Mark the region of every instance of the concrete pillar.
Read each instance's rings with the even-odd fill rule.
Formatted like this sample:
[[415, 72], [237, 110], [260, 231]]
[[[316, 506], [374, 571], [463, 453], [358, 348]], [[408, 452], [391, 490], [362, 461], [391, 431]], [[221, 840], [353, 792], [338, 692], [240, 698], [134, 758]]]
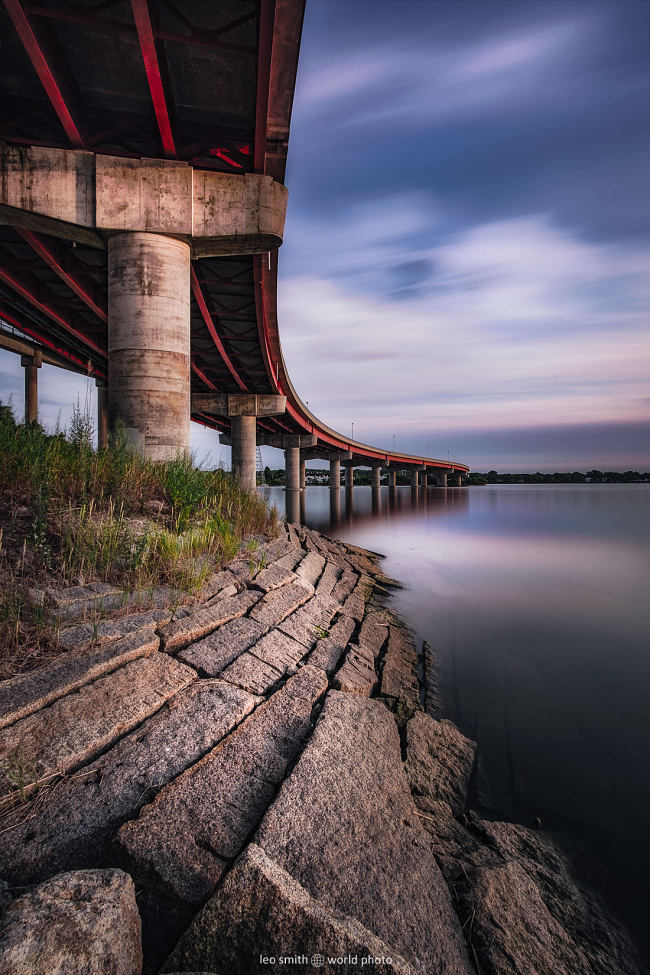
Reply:
[[341, 465], [339, 457], [332, 457], [330, 460], [330, 489], [334, 490], [338, 493], [340, 489], [340, 473]]
[[243, 488], [253, 491], [256, 486], [256, 417], [248, 415], [236, 415], [231, 417], [232, 457], [232, 470]]
[[97, 404], [98, 448], [101, 449], [108, 447], [108, 391], [106, 383], [101, 380], [96, 380], [97, 394]]
[[418, 488], [419, 484], [419, 473], [417, 469], [411, 471], [411, 488]]
[[299, 469], [300, 485], [301, 490], [306, 487], [306, 460], [301, 450], [299, 465]]
[[458, 473], [454, 476], [454, 480], [455, 486], [462, 487], [462, 473]]
[[38, 421], [38, 370], [42, 364], [41, 353], [39, 351], [36, 356], [21, 355], [21, 364], [24, 369], [24, 379], [25, 401], [24, 422], [26, 424]]
[[285, 449], [285, 489], [287, 492], [292, 491], [298, 491], [300, 488], [300, 448], [297, 446], [290, 446]]
[[447, 488], [447, 471], [442, 471], [444, 472], [439, 473], [437, 477], [437, 483], [439, 487]]
[[372, 479], [371, 483], [373, 488], [380, 489], [381, 479], [381, 464], [372, 464]]
[[122, 425], [129, 442], [147, 458], [163, 461], [190, 450], [190, 247], [184, 241], [154, 233], [128, 232], [111, 235], [108, 241], [108, 345], [109, 367], [109, 417], [111, 428]]
[[350, 464], [346, 465], [345, 472], [345, 483], [346, 489], [351, 489], [354, 485], [354, 467]]
[[393, 468], [388, 468], [388, 484], [389, 488], [394, 489], [396, 486], [396, 479], [397, 471]]

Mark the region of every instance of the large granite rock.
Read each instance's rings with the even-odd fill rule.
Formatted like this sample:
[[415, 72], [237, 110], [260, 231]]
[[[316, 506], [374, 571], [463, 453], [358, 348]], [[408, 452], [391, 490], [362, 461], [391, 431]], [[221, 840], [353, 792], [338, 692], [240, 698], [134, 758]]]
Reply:
[[348, 617], [342, 616], [328, 632], [327, 636], [317, 640], [316, 644], [307, 659], [308, 663], [325, 671], [329, 676], [335, 670], [353, 632], [356, 626], [356, 621]]
[[245, 615], [251, 607], [257, 603], [261, 595], [259, 591], [246, 590], [238, 594], [220, 598], [215, 602], [206, 607], [167, 624], [160, 629], [163, 647], [166, 652], [172, 652], [206, 635], [231, 620]]
[[[20, 769], [20, 774], [27, 776], [28, 782], [76, 768], [96, 755], [159, 709], [168, 699], [196, 678], [196, 672], [164, 654], [155, 653], [148, 657], [142, 657], [82, 688], [77, 692], [61, 698], [48, 707], [31, 715], [0, 731], [0, 764], [10, 771]], [[10, 779], [6, 777], [4, 789], [8, 789]]]
[[388, 643], [384, 656], [381, 674], [380, 694], [395, 713], [400, 724], [411, 716], [420, 707], [419, 682], [417, 672], [417, 654], [412, 636], [409, 631], [400, 626], [390, 625]]
[[153, 890], [158, 890], [190, 904], [200, 904], [212, 891], [231, 859], [238, 855], [251, 831], [259, 821], [311, 727], [313, 709], [326, 691], [327, 681], [324, 673], [306, 665], [219, 745], [161, 791], [155, 801], [143, 809], [138, 819], [126, 823], [117, 834], [116, 847], [119, 856], [137, 879]]
[[467, 975], [472, 971], [451, 899], [417, 816], [403, 770], [398, 729], [391, 714], [381, 703], [350, 694], [330, 691], [310, 741], [261, 824], [254, 839], [264, 852], [326, 909], [356, 919], [395, 954], [403, 956], [415, 972], [460, 973]]
[[424, 811], [430, 808], [429, 803], [442, 801], [449, 805], [454, 815], [462, 813], [465, 807], [468, 785], [474, 761], [476, 747], [475, 743], [464, 737], [451, 721], [446, 720], [438, 721], [421, 712], [417, 712], [406, 724], [406, 759], [405, 766], [407, 777], [416, 805]]
[[144, 629], [83, 655], [68, 653], [56, 658], [50, 663], [36, 670], [7, 679], [0, 683], [0, 729], [27, 716], [105, 674], [110, 672], [139, 657], [147, 656], [157, 650], [160, 641], [153, 631]]
[[159, 790], [208, 752], [251, 712], [260, 700], [231, 685], [218, 680], [201, 680], [192, 684], [173, 697], [166, 706], [121, 740], [93, 763], [92, 767], [62, 781], [50, 795], [39, 796], [37, 802], [15, 808], [12, 827], [0, 832], [0, 858], [5, 876], [17, 885], [39, 881], [55, 872], [92, 866], [105, 862], [110, 839], [123, 822], [135, 816], [144, 804], [151, 801]]
[[206, 637], [191, 644], [177, 653], [177, 659], [193, 667], [201, 673], [208, 676], [215, 676], [221, 673], [223, 669], [260, 639], [266, 629], [263, 625], [248, 617], [242, 617], [225, 624]]
[[516, 863], [535, 886], [545, 906], [556, 922], [560, 924], [587, 958], [598, 975], [638, 975], [641, 967], [627, 932], [607, 913], [594, 895], [574, 879], [568, 859], [548, 837], [537, 831], [516, 824], [482, 821], [472, 816], [472, 830], [491, 852], [498, 854], [504, 861]]
[[547, 975], [593, 975], [593, 970], [586, 956], [549, 912], [541, 897], [538, 889], [523, 869], [515, 862], [479, 868], [472, 872], [468, 889], [462, 902], [468, 916], [468, 938], [483, 975], [521, 975], [525, 973]]
[[291, 958], [290, 971], [310, 975], [315, 969], [311, 959], [320, 954], [326, 959], [324, 967], [328, 966], [327, 958], [343, 959], [336, 966], [336, 971], [356, 975], [361, 969], [361, 959], [373, 959], [372, 971], [396, 975], [409, 975], [410, 969], [404, 959], [396, 955], [370, 931], [353, 918], [330, 909], [315, 899], [288, 873], [271, 860], [257, 844], [252, 843], [246, 849], [215, 894], [195, 919], [163, 967], [163, 971], [195, 971], [202, 969], [234, 975], [248, 975], [261, 970], [260, 957]]
[[0, 921], [0, 975], [140, 975], [142, 965], [141, 928], [133, 883], [128, 875], [119, 870], [89, 870], [60, 874], [13, 901], [5, 910]]

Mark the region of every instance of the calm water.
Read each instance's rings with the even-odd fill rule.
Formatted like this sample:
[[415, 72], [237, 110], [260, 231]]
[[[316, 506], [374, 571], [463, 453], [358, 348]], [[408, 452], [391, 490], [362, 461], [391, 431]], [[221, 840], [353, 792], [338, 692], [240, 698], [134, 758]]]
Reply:
[[[449, 489], [381, 489], [379, 499], [369, 487], [355, 486], [352, 511], [342, 488], [338, 514], [327, 487], [308, 487], [304, 493], [303, 520], [310, 526], [386, 555], [383, 569], [409, 587], [393, 597], [395, 605], [420, 638], [428, 640], [439, 656], [442, 698], [446, 714], [479, 743], [476, 804], [487, 813], [527, 822], [541, 815], [543, 826], [559, 838], [631, 927], [647, 952], [647, 886], [650, 873], [650, 598], [650, 485], [524, 485]], [[270, 502], [284, 514], [284, 490], [265, 489]]]

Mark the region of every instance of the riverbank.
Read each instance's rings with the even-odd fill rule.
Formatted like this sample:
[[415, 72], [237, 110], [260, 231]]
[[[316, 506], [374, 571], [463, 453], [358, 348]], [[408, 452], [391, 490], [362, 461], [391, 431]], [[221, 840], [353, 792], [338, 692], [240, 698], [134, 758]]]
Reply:
[[573, 879], [569, 864], [538, 830], [480, 820], [466, 806], [476, 747], [449, 722], [435, 719], [435, 698], [424, 696], [413, 635], [389, 607], [392, 581], [384, 575], [377, 555], [292, 525], [212, 575], [194, 605], [133, 603], [131, 614], [108, 609], [118, 593], [95, 588], [43, 595], [43, 604], [64, 609], [69, 622], [58, 633], [66, 651], [44, 667], [0, 683], [0, 749], [5, 769], [0, 854], [8, 904], [0, 922], [0, 972], [139, 973], [143, 951], [145, 972], [251, 973], [283, 964], [300, 973], [321, 967], [356, 973], [362, 967], [406, 973], [639, 973], [627, 936]]

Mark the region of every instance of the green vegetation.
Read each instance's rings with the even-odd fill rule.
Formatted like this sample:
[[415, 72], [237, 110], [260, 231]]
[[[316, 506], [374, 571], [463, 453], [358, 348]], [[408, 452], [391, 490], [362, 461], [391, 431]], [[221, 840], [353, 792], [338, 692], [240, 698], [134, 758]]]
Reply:
[[207, 471], [196, 467], [191, 458], [181, 457], [163, 464], [144, 460], [118, 435], [109, 447], [98, 451], [92, 448], [92, 422], [77, 405], [68, 432], [49, 435], [37, 424], [18, 425], [10, 408], [0, 404], [0, 587], [0, 653], [34, 643], [43, 626], [42, 610], [34, 605], [28, 591], [32, 585], [71, 585], [103, 580], [131, 590], [146, 590], [163, 583], [191, 594], [198, 589], [210, 573], [238, 552], [245, 535], [276, 532], [276, 509], [270, 513], [262, 497], [243, 491], [232, 475], [222, 470]]
[[650, 472], [642, 473], [635, 471], [616, 472], [610, 471], [590, 470], [585, 473], [581, 472], [529, 473], [498, 473], [495, 469], [485, 473], [471, 472], [465, 481], [469, 485], [506, 484], [544, 484], [567, 483], [623, 483], [650, 482]]

